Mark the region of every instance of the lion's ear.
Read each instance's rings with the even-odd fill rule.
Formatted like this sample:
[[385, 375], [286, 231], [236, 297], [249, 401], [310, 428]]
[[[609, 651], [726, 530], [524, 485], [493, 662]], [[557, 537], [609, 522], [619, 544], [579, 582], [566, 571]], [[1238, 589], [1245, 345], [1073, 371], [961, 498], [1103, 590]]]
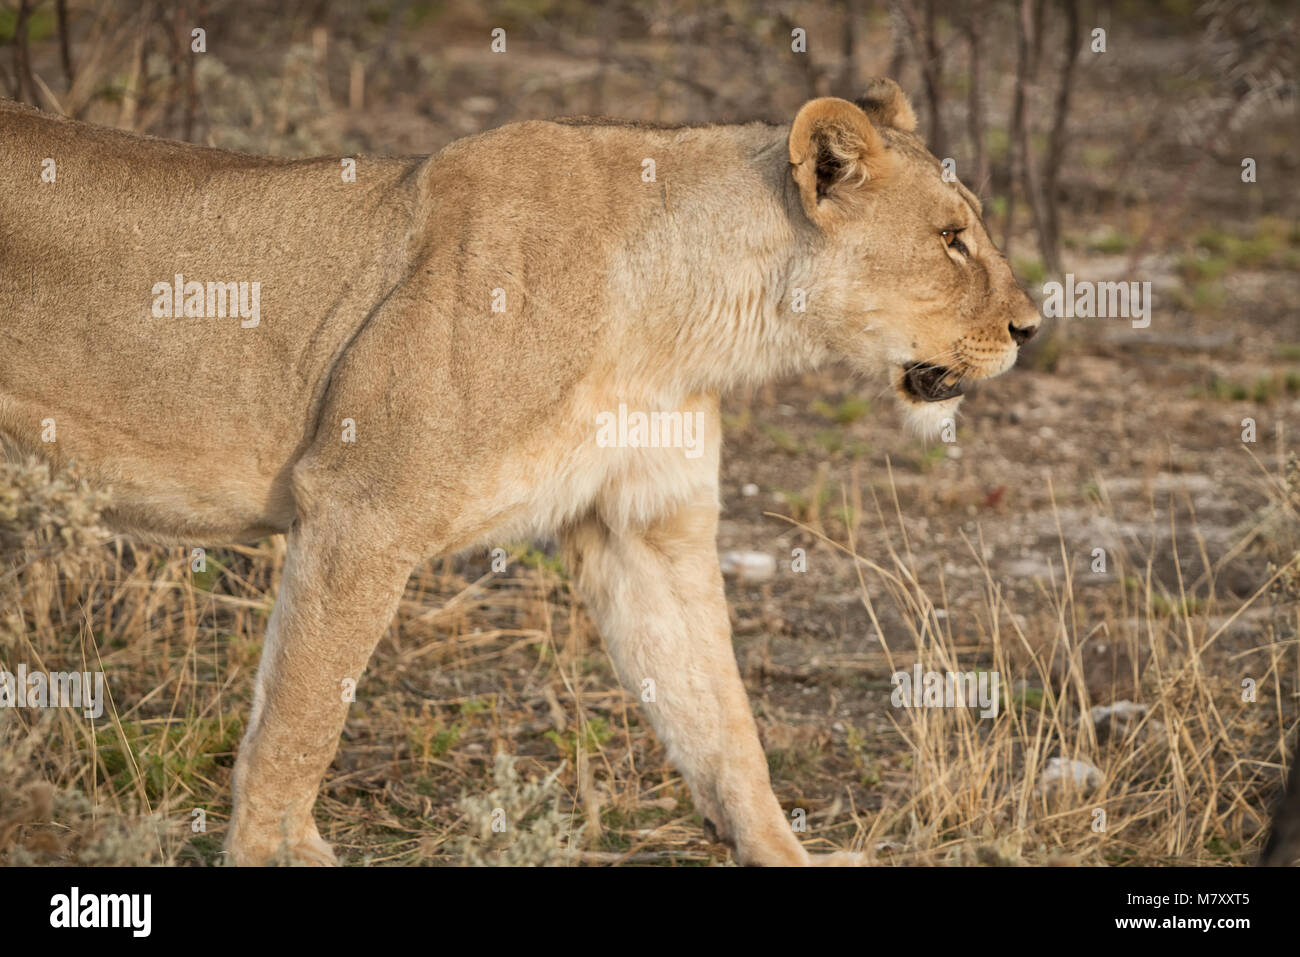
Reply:
[[869, 79], [863, 95], [854, 101], [867, 115], [875, 123], [892, 127], [907, 132], [914, 132], [917, 124], [916, 116], [910, 103], [903, 91], [894, 80], [882, 77]]
[[789, 155], [793, 177], [799, 189], [805, 211], [816, 224], [824, 226], [851, 212], [869, 188], [890, 172], [891, 164], [879, 135], [864, 112], [852, 103], [839, 98], [825, 97], [809, 101], [797, 113], [789, 136]]

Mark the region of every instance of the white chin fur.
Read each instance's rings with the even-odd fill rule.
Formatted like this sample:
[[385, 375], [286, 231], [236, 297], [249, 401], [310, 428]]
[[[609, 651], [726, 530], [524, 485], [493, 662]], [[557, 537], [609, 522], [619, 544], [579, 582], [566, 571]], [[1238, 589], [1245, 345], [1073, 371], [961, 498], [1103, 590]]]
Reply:
[[963, 396], [957, 396], [947, 400], [936, 402], [918, 402], [903, 400], [907, 428], [913, 433], [926, 440], [939, 438], [944, 426], [951, 422], [954, 428], [956, 415]]

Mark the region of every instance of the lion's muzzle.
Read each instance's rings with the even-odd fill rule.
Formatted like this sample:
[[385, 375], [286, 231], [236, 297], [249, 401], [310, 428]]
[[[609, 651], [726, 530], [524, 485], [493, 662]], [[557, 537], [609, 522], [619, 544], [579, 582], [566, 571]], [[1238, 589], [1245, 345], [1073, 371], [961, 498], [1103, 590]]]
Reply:
[[903, 387], [909, 396], [924, 402], [938, 402], [954, 398], [963, 394], [964, 389], [961, 379], [961, 373], [941, 366], [918, 362], [907, 365], [904, 370]]

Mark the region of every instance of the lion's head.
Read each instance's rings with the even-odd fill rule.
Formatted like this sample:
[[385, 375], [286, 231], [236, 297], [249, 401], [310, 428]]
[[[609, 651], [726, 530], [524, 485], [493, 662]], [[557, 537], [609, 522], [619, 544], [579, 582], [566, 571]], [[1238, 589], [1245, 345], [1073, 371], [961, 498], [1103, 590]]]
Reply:
[[964, 382], [996, 376], [1015, 364], [1020, 344], [1033, 335], [1040, 321], [1036, 308], [1017, 283], [983, 223], [980, 201], [956, 179], [943, 176], [943, 167], [915, 133], [915, 114], [895, 82], [878, 78], [855, 104], [839, 98], [815, 98], [800, 109], [789, 133], [789, 155], [793, 180], [809, 229], [807, 268], [818, 290], [808, 305], [809, 316], [822, 327], [830, 350], [869, 371], [886, 373], [915, 426], [929, 433], [957, 410]]

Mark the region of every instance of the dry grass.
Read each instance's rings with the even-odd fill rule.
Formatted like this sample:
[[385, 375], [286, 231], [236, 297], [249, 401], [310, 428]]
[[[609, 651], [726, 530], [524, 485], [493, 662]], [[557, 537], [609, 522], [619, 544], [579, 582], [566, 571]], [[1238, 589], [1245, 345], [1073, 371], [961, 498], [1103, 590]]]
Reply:
[[[967, 560], [985, 570], [978, 634], [955, 634], [945, 613], [945, 582], [921, 580], [896, 498], [875, 501], [875, 521], [893, 540], [880, 562], [855, 554], [852, 533], [834, 547], [859, 570], [863, 601], [884, 643], [850, 668], [885, 676], [918, 660], [926, 671], [998, 671], [1005, 700], [996, 720], [961, 709], [891, 709], [878, 684], [874, 697], [897, 732], [894, 749], [851, 727], [842, 743], [821, 726], [790, 728], [762, 718], [778, 794], [809, 812], [811, 849], [860, 849], [881, 863], [1246, 863], [1258, 851], [1296, 710], [1296, 604], [1274, 587], [1295, 569], [1294, 554], [1253, 597], [1233, 602], [1214, 594], [1215, 565], [1171, 594], [1160, 587], [1153, 554], [1112, 553], [1119, 567], [1108, 602], [1084, 604], [1062, 544], [1061, 566], [1048, 569], [1027, 617], [1009, 605], [974, 540]], [[720, 862], [727, 852], [706, 842], [684, 788], [613, 677], [591, 626], [549, 557], [520, 548], [505, 575], [490, 575], [486, 565], [442, 561], [419, 569], [363, 684], [338, 758], [317, 808], [322, 833], [356, 863]], [[92, 534], [97, 505], [72, 477], [8, 466], [0, 501], [16, 487], [51, 506], [26, 510], [25, 543], [0, 576], [5, 615], [0, 667], [105, 671], [112, 694], [103, 718], [94, 724], [72, 710], [13, 711], [0, 728], [8, 764], [0, 769], [0, 861], [215, 863], [228, 806], [229, 779], [281, 556], [279, 539], [209, 553], [205, 572], [194, 573], [187, 552], [114, 540], [91, 548], [51, 547]], [[1132, 695], [1149, 709], [1142, 718], [1107, 736], [1088, 718], [1096, 693], [1091, 657], [1101, 644], [1130, 672]], [[1300, 480], [1293, 467], [1289, 483], [1269, 477], [1275, 503], [1260, 519], [1282, 535], [1250, 528], [1242, 539], [1284, 542], [1294, 529]], [[1087, 761], [1100, 769], [1100, 786], [1044, 794], [1037, 781], [1053, 756]], [[1242, 648], [1232, 640], [1234, 623], [1269, 604], [1268, 641]], [[521, 826], [502, 837], [490, 829], [496, 807]], [[809, 798], [806, 784], [839, 776], [821, 796]], [[1255, 681], [1257, 700], [1242, 700], [1244, 678]], [[195, 809], [203, 809], [208, 829], [195, 831]], [[864, 782], [875, 809], [859, 807]], [[73, 515], [91, 528], [70, 530]]]
[[[983, 569], [986, 587], [979, 646], [959, 651], [939, 598], [919, 582], [907, 539], [882, 563], [851, 554], [862, 570], [864, 599], [879, 635], [883, 633], [865, 578], [876, 576], [909, 627], [881, 643], [892, 670], [920, 661], [923, 670], [940, 672], [993, 671], [1000, 676], [1006, 709], [994, 720], [981, 720], [972, 709], [906, 708], [895, 721], [914, 756], [905, 800], [883, 809], [853, 840], [853, 847], [884, 852], [899, 863], [1221, 864], [1253, 861], [1267, 827], [1269, 799], [1283, 778], [1283, 756], [1296, 719], [1297, 609], [1294, 601], [1279, 604], [1264, 645], [1239, 650], [1226, 637], [1239, 617], [1267, 602], [1266, 594], [1300, 566], [1300, 553], [1293, 550], [1264, 586], [1243, 602], [1222, 602], [1213, 589], [1215, 566], [1208, 560], [1195, 597], [1180, 575], [1178, 593], [1164, 593], [1153, 573], [1156, 555], [1113, 554], [1117, 579], [1109, 608], [1085, 608], [1078, 598], [1063, 535], [1061, 561], [1040, 585], [1047, 610], [1030, 623], [1008, 604], [975, 542], [967, 559]], [[1129, 665], [1134, 696], [1147, 709], [1139, 718], [1096, 727], [1092, 718], [1095, 689], [1091, 651]], [[1051, 758], [1086, 762], [1100, 771], [1099, 784], [1051, 789], [1041, 786], [1041, 775]], [[1296, 529], [1299, 481], [1293, 457], [1287, 483], [1273, 482], [1276, 499], [1264, 521]]]

